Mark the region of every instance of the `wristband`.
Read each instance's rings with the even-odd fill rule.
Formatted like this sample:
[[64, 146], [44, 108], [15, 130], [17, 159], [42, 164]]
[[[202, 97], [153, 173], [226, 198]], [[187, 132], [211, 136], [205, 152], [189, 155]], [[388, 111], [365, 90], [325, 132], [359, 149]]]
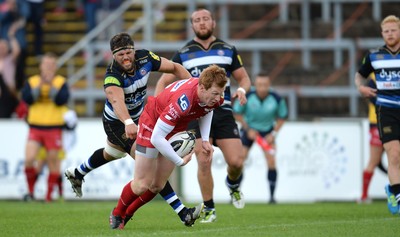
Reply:
[[273, 130], [271, 133], [272, 136], [275, 137], [277, 137], [275, 136], [279, 133], [277, 131]]
[[125, 120], [124, 119], [124, 123], [126, 126], [129, 125], [134, 124], [133, 120], [130, 118]]
[[244, 93], [245, 94], [246, 94], [246, 90], [244, 88], [240, 87], [236, 90], [239, 91], [240, 91]]

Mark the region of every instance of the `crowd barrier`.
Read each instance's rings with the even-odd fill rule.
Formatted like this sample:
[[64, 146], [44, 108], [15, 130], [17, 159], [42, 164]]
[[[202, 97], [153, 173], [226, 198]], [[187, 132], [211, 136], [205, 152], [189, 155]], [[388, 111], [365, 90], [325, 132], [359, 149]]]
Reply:
[[[361, 196], [362, 184], [362, 171], [368, 161], [368, 151], [369, 147], [368, 138], [368, 122], [364, 119], [351, 119], [347, 120], [306, 122], [287, 122], [280, 131], [277, 140], [277, 162], [278, 178], [276, 192], [276, 201], [281, 202], [347, 201], [355, 201]], [[27, 187], [24, 172], [24, 156], [28, 127], [25, 122], [14, 120], [0, 120], [0, 199], [20, 199], [27, 191]], [[134, 161], [130, 156], [103, 166], [86, 176], [83, 188], [83, 199], [98, 200], [118, 199], [123, 187], [133, 176]], [[71, 166], [76, 166], [86, 159], [97, 149], [104, 146], [106, 138], [100, 119], [81, 119], [76, 130], [77, 142], [74, 148], [67, 153], [67, 157], [62, 164], [62, 170]], [[267, 165], [259, 145], [254, 145], [250, 151], [244, 170], [244, 176], [242, 187], [247, 202], [267, 202], [269, 198], [269, 191], [267, 181]], [[180, 171], [181, 192], [183, 200], [190, 202], [201, 202], [201, 195], [197, 180], [197, 163], [194, 157], [189, 164], [183, 167], [179, 167]], [[214, 198], [216, 202], [229, 202], [228, 191], [224, 183], [226, 175], [226, 164], [219, 149], [215, 147], [212, 169], [214, 180]], [[385, 198], [384, 186], [388, 181], [386, 175], [379, 171], [375, 171], [370, 187], [370, 198]], [[44, 198], [47, 187], [47, 169], [44, 169], [39, 178], [35, 191], [35, 195], [39, 200]], [[64, 199], [76, 199], [68, 181], [64, 179]], [[387, 166], [386, 157], [383, 164]]]

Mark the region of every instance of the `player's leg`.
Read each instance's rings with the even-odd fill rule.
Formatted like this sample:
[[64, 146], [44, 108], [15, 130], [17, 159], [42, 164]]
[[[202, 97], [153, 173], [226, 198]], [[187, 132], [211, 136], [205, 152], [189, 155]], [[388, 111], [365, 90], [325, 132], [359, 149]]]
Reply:
[[[60, 174], [58, 178], [57, 182], [59, 197], [60, 200], [63, 200], [63, 177], [61, 173], [61, 171]], [[66, 158], [66, 154], [64, 149], [63, 149], [59, 151], [58, 155], [57, 164], [57, 168], [58, 166], [60, 171], [61, 170], [62, 161]]]
[[[202, 139], [196, 139], [195, 150], [198, 165], [198, 169], [197, 176], [199, 185], [201, 192], [204, 205], [203, 215], [200, 223], [210, 223], [215, 221], [217, 217], [215, 208], [215, 204], [213, 198], [213, 192], [214, 184], [211, 167], [212, 165], [212, 160], [208, 160], [206, 155], [202, 151]], [[212, 144], [213, 140], [210, 137], [210, 143]]]
[[389, 211], [393, 214], [399, 214], [400, 198], [400, 144], [399, 140], [394, 140], [384, 143], [384, 147], [388, 157], [388, 175], [390, 183], [391, 184], [386, 187], [386, 191], [388, 196], [388, 205]]
[[49, 171], [47, 192], [46, 197], [46, 201], [48, 202], [52, 201], [51, 197], [54, 187], [58, 185], [58, 181], [60, 174], [60, 169], [59, 156], [58, 158], [59, 153], [62, 148], [62, 133], [61, 129], [52, 129], [46, 132], [46, 136], [44, 140], [44, 147], [46, 148], [47, 154], [46, 160]]
[[65, 176], [67, 177], [70, 182], [74, 192], [76, 193], [77, 197], [82, 197], [82, 184], [84, 180], [84, 176], [90, 172], [104, 165], [111, 161], [125, 157], [127, 152], [129, 151], [133, 158], [135, 153], [131, 153], [132, 147], [134, 143], [134, 140], [128, 139], [125, 138], [125, 126], [121, 123], [111, 123], [107, 121], [103, 120], [104, 129], [107, 135], [107, 143], [105, 148], [101, 148], [97, 150], [85, 161], [75, 168], [73, 167], [68, 168], [65, 172]]
[[221, 109], [216, 109], [214, 113], [212, 124], [212, 129], [211, 135], [215, 140], [216, 145], [220, 148], [224, 156], [224, 158], [228, 166], [227, 171], [227, 176], [225, 182], [231, 195], [232, 203], [236, 208], [243, 208], [245, 204], [242, 192], [240, 190], [240, 185], [243, 177], [242, 175], [242, 171], [245, 158], [243, 155], [243, 146], [241, 141], [239, 132], [238, 127], [234, 118], [232, 111]]
[[369, 203], [370, 201], [368, 198], [368, 193], [369, 185], [373, 175], [373, 173], [375, 169], [379, 164], [384, 150], [383, 151], [383, 146], [379, 136], [379, 132], [376, 124], [370, 124], [369, 134], [370, 136], [369, 145], [370, 143], [370, 148], [368, 165], [366, 167], [363, 172], [363, 180], [362, 195], [360, 201], [362, 203]]
[[382, 145], [378, 146], [374, 145], [370, 145], [370, 156], [368, 164], [363, 172], [363, 187], [362, 191], [361, 202], [369, 202], [368, 199], [368, 191], [371, 179], [372, 179], [373, 175], [375, 169], [378, 165], [380, 163], [383, 152], [383, 147]]
[[[157, 166], [156, 176], [151, 186], [150, 191], [154, 193], [160, 192], [165, 186], [167, 181], [175, 167], [175, 165], [169, 160], [162, 156], [158, 159]], [[181, 220], [185, 225], [190, 227], [194, 224], [195, 220], [199, 218], [203, 206], [202, 204], [198, 207], [188, 208], [181, 204], [182, 205], [175, 210], [176, 214], [177, 213]], [[180, 201], [178, 197], [179, 203]]]
[[116, 160], [122, 158], [126, 156], [126, 152], [121, 150], [121, 148], [107, 141], [107, 145], [103, 148], [97, 150], [85, 161], [75, 168], [71, 167], [65, 171], [65, 175], [70, 182], [74, 192], [78, 197], [82, 197], [82, 184], [86, 175], [90, 172], [94, 170], [111, 161]]
[[58, 181], [60, 174], [60, 172], [58, 164], [58, 154], [59, 150], [53, 149], [49, 149], [51, 150], [47, 150], [47, 159], [46, 159], [49, 172], [47, 183], [46, 203], [47, 202], [51, 202], [52, 200], [51, 196], [55, 186], [58, 186]]
[[[148, 190], [138, 198], [127, 208], [124, 222], [126, 226], [126, 224], [132, 217], [137, 210], [142, 206], [153, 199], [158, 193], [166, 200], [178, 215], [184, 224], [189, 227], [193, 226], [195, 220], [199, 218], [201, 211], [203, 205], [202, 204], [192, 208], [187, 208], [181, 201], [174, 191], [168, 180], [157, 184], [157, 180], [152, 185], [150, 189]], [[169, 178], [173, 169], [176, 168], [174, 164], [160, 155], [158, 165], [157, 167], [163, 167], [164, 169], [156, 171], [158, 177], [162, 177]], [[161, 191], [160, 189], [160, 185], [164, 185]], [[164, 195], [160, 194], [164, 192]]]
[[[270, 199], [269, 203], [272, 204], [276, 203], [275, 198], [275, 191], [277, 179], [276, 159], [275, 154], [272, 154], [269, 152], [264, 151], [264, 153], [267, 163], [268, 169], [267, 174], [267, 178], [269, 186], [270, 192]], [[274, 148], [272, 149], [275, 149], [274, 145], [270, 145]]]
[[123, 189], [120, 197], [118, 201], [117, 205], [113, 210], [110, 215], [110, 227], [113, 229], [122, 229], [124, 226], [124, 220], [126, 216], [126, 211], [131, 204], [141, 195], [145, 193], [149, 188], [155, 178], [157, 165], [157, 155], [158, 151], [153, 148], [145, 148], [143, 153], [136, 153], [134, 176], [133, 181], [129, 182]]
[[24, 198], [25, 201], [29, 201], [34, 199], [34, 188], [36, 181], [37, 177], [37, 173], [38, 173], [35, 167], [35, 160], [40, 149], [41, 145], [38, 141], [35, 140], [34, 132], [33, 134], [30, 128], [30, 130], [29, 137], [27, 143], [26, 142], [25, 153], [24, 170], [27, 182], [28, 190], [28, 194], [25, 195]]
[[232, 204], [237, 208], [244, 208], [245, 203], [243, 195], [240, 189], [241, 182], [243, 178], [242, 171], [244, 162], [243, 151], [243, 147], [240, 139], [236, 138], [230, 138], [226, 139], [220, 139], [216, 140], [216, 144], [221, 150], [224, 156], [226, 162], [228, 166], [227, 171], [226, 184], [229, 190], [232, 200]]

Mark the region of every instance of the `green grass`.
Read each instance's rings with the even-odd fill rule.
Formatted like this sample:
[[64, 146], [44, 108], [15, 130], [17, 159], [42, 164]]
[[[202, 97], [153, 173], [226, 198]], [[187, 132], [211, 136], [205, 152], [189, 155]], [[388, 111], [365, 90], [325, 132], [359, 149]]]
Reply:
[[217, 204], [217, 212], [218, 218], [216, 222], [211, 224], [204, 224], [196, 223], [194, 227], [190, 228], [185, 227], [166, 203], [162, 201], [154, 201], [141, 208], [123, 230], [110, 230], [108, 224], [108, 217], [112, 208], [116, 205], [116, 201], [104, 202], [71, 201], [48, 203], [36, 202], [28, 203], [13, 201], [0, 201], [1, 216], [0, 221], [0, 236], [38, 236], [42, 237], [51, 236], [151, 236], [213, 236], [233, 236], [237, 237], [248, 236], [305, 236], [309, 237], [334, 236], [363, 236], [398, 236], [400, 216], [393, 216], [388, 212], [385, 201], [377, 201], [368, 205], [361, 205], [354, 203], [281, 204], [274, 205], [260, 204], [247, 204], [244, 209], [239, 210], [228, 204]]

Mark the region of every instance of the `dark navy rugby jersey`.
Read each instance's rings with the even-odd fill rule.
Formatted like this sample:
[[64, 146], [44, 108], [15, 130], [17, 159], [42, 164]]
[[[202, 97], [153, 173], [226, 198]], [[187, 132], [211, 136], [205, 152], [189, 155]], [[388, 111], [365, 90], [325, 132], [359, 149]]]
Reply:
[[[172, 61], [179, 63], [185, 67], [190, 73], [194, 77], [199, 77], [202, 71], [210, 65], [215, 64], [225, 69], [228, 78], [231, 76], [232, 72], [241, 67], [243, 67], [241, 59], [237, 52], [235, 47], [217, 38], [215, 41], [211, 43], [209, 49], [204, 49], [202, 45], [197, 42], [193, 40], [189, 42], [173, 56]], [[224, 95], [224, 105], [231, 105], [230, 81], [228, 81]]]
[[369, 74], [373, 72], [375, 76], [376, 82], [377, 92], [377, 96], [376, 105], [394, 108], [400, 108], [400, 50], [397, 52], [392, 52], [385, 46], [370, 51], [363, 59], [362, 65], [358, 71], [363, 77], [368, 78]]
[[[150, 51], [143, 49], [135, 51], [134, 72], [128, 75], [118, 64], [115, 60], [107, 67], [106, 73], [104, 79], [104, 89], [110, 86], [117, 86], [123, 89], [125, 96], [125, 103], [131, 117], [134, 120], [138, 119], [143, 110], [145, 98], [146, 97], [148, 80], [151, 71], [158, 71], [161, 64], [161, 60], [159, 56]], [[115, 121], [119, 120], [117, 116], [114, 112], [113, 108], [110, 102], [106, 99], [104, 108], [103, 115], [108, 121]]]

